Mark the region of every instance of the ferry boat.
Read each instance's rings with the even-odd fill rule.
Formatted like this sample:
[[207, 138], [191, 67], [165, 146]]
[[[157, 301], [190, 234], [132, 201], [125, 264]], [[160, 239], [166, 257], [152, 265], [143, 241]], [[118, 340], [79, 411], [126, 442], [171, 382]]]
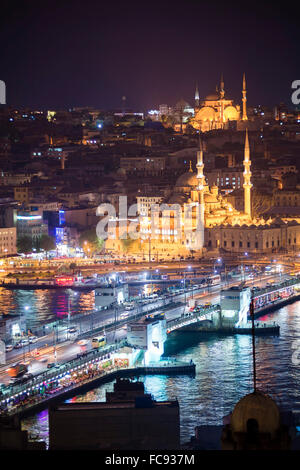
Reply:
[[61, 275], [56, 277], [52, 279], [34, 279], [30, 280], [18, 279], [11, 279], [8, 281], [3, 281], [0, 285], [0, 287], [3, 287], [7, 289], [20, 289], [24, 290], [47, 289], [55, 289], [64, 288], [62, 289], [70, 288], [76, 290], [92, 290], [99, 287], [103, 284], [101, 280], [97, 279], [86, 279], [77, 277], [70, 275]]

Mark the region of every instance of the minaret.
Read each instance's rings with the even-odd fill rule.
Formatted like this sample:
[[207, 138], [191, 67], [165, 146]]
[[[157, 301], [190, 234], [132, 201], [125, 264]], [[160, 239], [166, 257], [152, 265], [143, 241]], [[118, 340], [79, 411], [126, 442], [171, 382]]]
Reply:
[[251, 173], [250, 168], [251, 164], [250, 157], [250, 150], [248, 136], [248, 129], [246, 129], [245, 145], [244, 150], [244, 159], [243, 163], [244, 167], [244, 174], [243, 172], [244, 180], [243, 186], [244, 190], [244, 211], [251, 219], [251, 189], [253, 185], [252, 186], [251, 179]]
[[126, 113], [126, 96], [122, 96], [122, 111], [123, 117]]
[[204, 215], [205, 211], [204, 190], [205, 184], [205, 179], [203, 171], [204, 167], [203, 156], [203, 148], [202, 141], [199, 134], [199, 150], [197, 153], [197, 165], [196, 163], [198, 186], [197, 184], [198, 200], [199, 204], [198, 209], [196, 234], [195, 241], [197, 249], [202, 249], [204, 242], [204, 235], [205, 219]]
[[199, 96], [198, 83], [196, 83], [195, 98], [195, 108], [198, 108], [199, 106]]
[[224, 127], [224, 105], [223, 100], [225, 95], [224, 86], [223, 73], [221, 74], [220, 89], [220, 98], [221, 102], [220, 111], [220, 120], [222, 128]]
[[203, 193], [205, 182], [205, 178], [203, 172], [204, 167], [203, 158], [203, 147], [202, 142], [200, 136], [199, 137], [199, 151], [197, 151], [197, 162], [196, 166], [197, 170], [197, 175], [196, 175], [198, 182], [197, 190], [203, 195]]
[[221, 74], [220, 89], [220, 99], [223, 99], [225, 95], [224, 84], [223, 73]]
[[245, 72], [243, 75], [243, 84], [242, 95], [243, 109], [242, 120], [244, 121], [248, 120], [246, 108], [246, 104], [247, 100], [246, 95], [246, 85]]

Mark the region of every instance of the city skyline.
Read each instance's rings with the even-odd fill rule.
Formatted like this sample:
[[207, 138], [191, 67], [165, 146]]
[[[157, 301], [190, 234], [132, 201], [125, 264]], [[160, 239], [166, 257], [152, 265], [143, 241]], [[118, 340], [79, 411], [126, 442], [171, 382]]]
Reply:
[[66, 0], [3, 1], [0, 13], [0, 303], [0, 449], [28, 451], [101, 450], [99, 463], [132, 465], [155, 464], [200, 464], [203, 450], [300, 450], [300, 320], [300, 70], [298, 60], [298, 9], [286, 3], [282, 7], [270, 1], [254, 4], [211, 1], [113, 2]]

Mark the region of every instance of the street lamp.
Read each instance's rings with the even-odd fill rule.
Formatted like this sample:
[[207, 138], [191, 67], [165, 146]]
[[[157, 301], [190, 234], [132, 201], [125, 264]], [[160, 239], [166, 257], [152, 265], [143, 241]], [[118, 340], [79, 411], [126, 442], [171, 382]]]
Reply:
[[184, 308], [184, 312], [185, 312], [186, 306], [186, 273], [184, 270], [184, 306], [185, 304]]
[[69, 339], [69, 335], [70, 323], [70, 294], [68, 294], [68, 324], [67, 339]]
[[213, 273], [216, 274], [217, 272], [216, 268], [216, 264], [221, 264], [222, 262], [222, 258], [216, 258], [218, 259], [214, 261], [213, 268]]
[[57, 360], [56, 344], [56, 332], [57, 324], [55, 324], [53, 325], [54, 339], [54, 359], [55, 365]]

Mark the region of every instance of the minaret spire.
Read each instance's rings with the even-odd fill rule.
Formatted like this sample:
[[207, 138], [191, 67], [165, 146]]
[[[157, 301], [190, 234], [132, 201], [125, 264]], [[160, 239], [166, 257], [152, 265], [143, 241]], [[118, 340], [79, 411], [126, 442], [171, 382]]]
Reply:
[[243, 186], [244, 188], [244, 211], [251, 219], [251, 189], [253, 185], [252, 186], [251, 179], [251, 173], [250, 168], [251, 164], [250, 155], [250, 151], [248, 135], [248, 129], [246, 129], [245, 143], [244, 152], [244, 159], [243, 163], [244, 167], [244, 174], [243, 172], [244, 180]]
[[247, 100], [246, 95], [246, 85], [245, 72], [243, 75], [243, 86], [242, 93], [243, 111], [242, 120], [244, 121], [248, 120], [246, 108], [246, 104]]
[[199, 96], [198, 83], [196, 83], [195, 98], [195, 106], [196, 108], [199, 107]]
[[201, 138], [199, 133], [199, 150], [197, 153], [197, 165], [196, 163], [197, 173], [198, 185], [197, 189], [200, 191], [203, 191], [205, 182], [205, 178], [203, 172], [204, 167], [203, 158], [203, 147]]
[[224, 85], [223, 73], [221, 74], [220, 89], [220, 98], [223, 99], [225, 94]]
[[205, 179], [203, 171], [204, 167], [203, 156], [203, 146], [201, 138], [199, 132], [199, 150], [197, 153], [197, 162], [196, 166], [197, 170], [197, 178], [198, 182], [197, 189], [198, 194], [197, 195], [197, 199], [199, 204], [197, 209], [198, 213], [197, 219], [198, 219], [197, 225], [196, 236], [196, 240], [198, 245], [198, 249], [203, 247], [204, 239], [205, 216], [204, 218], [205, 210], [205, 202], [204, 198], [205, 184]]

